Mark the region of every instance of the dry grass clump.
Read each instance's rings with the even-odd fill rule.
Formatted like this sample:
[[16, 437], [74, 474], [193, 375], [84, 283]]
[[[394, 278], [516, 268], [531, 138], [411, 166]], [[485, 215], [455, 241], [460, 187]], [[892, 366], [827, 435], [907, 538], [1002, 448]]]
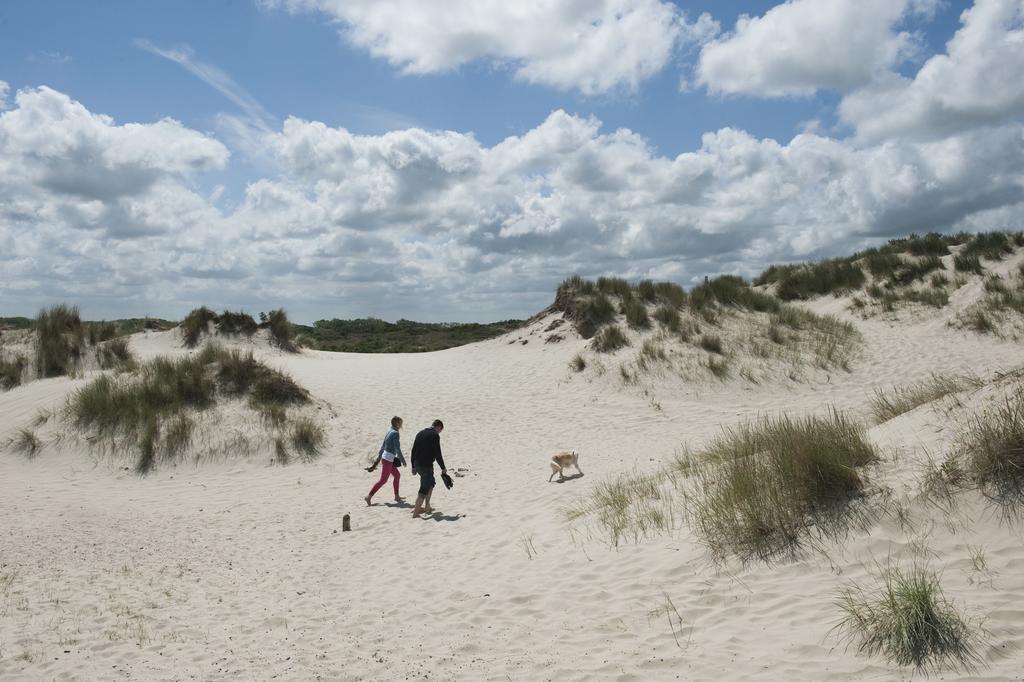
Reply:
[[666, 304], [661, 304], [655, 311], [653, 317], [663, 328], [673, 333], [679, 333], [681, 330], [681, 317], [677, 308], [672, 305]]
[[914, 562], [906, 571], [891, 563], [880, 567], [876, 584], [867, 586], [851, 583], [840, 590], [836, 603], [844, 615], [837, 627], [847, 641], [856, 641], [859, 652], [873, 656], [880, 655], [891, 663], [902, 666], [913, 666], [920, 671], [939, 670], [946, 667], [971, 669], [981, 661], [976, 648], [981, 634], [979, 624], [964, 616], [944, 594], [940, 582], [940, 576], [926, 565]]
[[971, 376], [955, 376], [939, 374], [933, 374], [929, 379], [901, 387], [896, 387], [888, 392], [877, 389], [871, 401], [871, 409], [878, 423], [882, 423], [912, 410], [921, 405], [935, 401], [968, 388], [976, 388], [983, 385], [979, 378]]
[[218, 333], [222, 335], [233, 336], [245, 336], [250, 337], [254, 335], [258, 329], [258, 325], [252, 316], [243, 312], [232, 312], [226, 310], [218, 316], [216, 323]]
[[605, 326], [593, 339], [592, 346], [597, 352], [606, 353], [612, 352], [629, 345], [629, 340], [618, 326]]
[[586, 360], [581, 354], [577, 353], [572, 359], [569, 364], [572, 369], [576, 372], [582, 372], [586, 368], [587, 364]]
[[42, 442], [33, 430], [21, 427], [9, 441], [9, 445], [13, 450], [30, 458], [34, 457], [42, 447]]
[[723, 346], [720, 336], [705, 334], [700, 338], [699, 343], [700, 347], [709, 352], [721, 355], [723, 354]]
[[24, 371], [28, 364], [27, 359], [22, 355], [15, 355], [9, 358], [0, 354], [0, 389], [6, 390], [10, 390], [17, 387], [22, 383]]
[[625, 279], [613, 277], [599, 277], [596, 282], [596, 289], [603, 294], [616, 296], [624, 300], [632, 299], [633, 290], [630, 284]]
[[121, 337], [102, 343], [96, 349], [97, 361], [101, 369], [117, 369], [123, 371], [130, 371], [136, 367], [135, 356], [130, 352], [128, 339]]
[[72, 374], [76, 371], [82, 359], [85, 348], [85, 330], [81, 321], [78, 307], [59, 304], [46, 309], [41, 310], [35, 323], [35, 367], [37, 375], [42, 378]]
[[290, 440], [295, 450], [303, 455], [305, 460], [309, 460], [319, 456], [326, 439], [323, 427], [308, 417], [304, 417], [295, 421], [290, 432]]
[[201, 340], [202, 336], [210, 333], [210, 325], [216, 322], [218, 318], [217, 313], [203, 305], [202, 307], [194, 309], [186, 316], [180, 325], [185, 346], [189, 348], [195, 348]]
[[682, 456], [675, 464], [680, 471], [692, 474], [696, 485], [690, 508], [696, 530], [716, 558], [734, 554], [745, 560], [753, 558], [769, 559], [779, 554], [795, 552], [810, 536], [812, 527], [827, 538], [841, 535], [857, 517], [851, 503], [862, 495], [866, 482], [859, 469], [878, 460], [877, 452], [857, 422], [835, 410], [827, 417], [766, 417], [725, 432], [700, 453]]
[[728, 359], [724, 357], [708, 354], [705, 365], [715, 377], [723, 381], [730, 376], [731, 370]]
[[679, 522], [675, 499], [671, 490], [660, 485], [665, 478], [660, 474], [647, 475], [631, 472], [598, 483], [590, 493], [564, 512], [566, 520], [573, 521], [587, 517], [593, 517], [606, 536], [610, 545], [617, 546], [627, 539], [637, 542], [645, 538], [674, 530]]
[[646, 329], [650, 327], [650, 320], [648, 314], [646, 305], [640, 301], [628, 300], [623, 303], [624, 312], [627, 323], [632, 329]]
[[85, 429], [93, 429], [98, 436], [139, 450], [136, 468], [139, 473], [147, 473], [161, 459], [173, 460], [192, 440], [193, 424], [190, 413], [212, 408], [219, 394], [227, 396], [250, 396], [250, 403], [258, 409], [309, 402], [309, 394], [287, 376], [256, 361], [250, 353], [222, 349], [209, 343], [200, 353], [175, 359], [158, 357], [143, 364], [134, 375], [117, 377], [108, 375], [98, 377], [74, 393], [68, 401], [64, 414], [74, 426]]
[[983, 270], [979, 257], [975, 254], [964, 253], [963, 252], [954, 256], [954, 269], [956, 272], [982, 274]]
[[964, 457], [964, 468], [971, 480], [975, 482], [986, 496], [1004, 505], [1020, 505], [1024, 500], [1024, 387], [1020, 387], [1001, 404], [979, 416], [974, 417], [958, 440], [958, 449]]
[[295, 339], [294, 334], [286, 313], [284, 308], [273, 310], [267, 315], [267, 324], [269, 331], [270, 344], [286, 352], [296, 353], [299, 349]]

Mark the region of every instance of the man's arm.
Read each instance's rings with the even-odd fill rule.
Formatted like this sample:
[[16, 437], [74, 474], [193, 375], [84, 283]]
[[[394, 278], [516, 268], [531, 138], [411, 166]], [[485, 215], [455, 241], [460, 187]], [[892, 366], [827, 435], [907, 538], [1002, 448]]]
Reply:
[[440, 445], [440, 440], [438, 436], [435, 444], [436, 450], [436, 460], [442, 471], [442, 472], [446, 471], [445, 463], [444, 462]]

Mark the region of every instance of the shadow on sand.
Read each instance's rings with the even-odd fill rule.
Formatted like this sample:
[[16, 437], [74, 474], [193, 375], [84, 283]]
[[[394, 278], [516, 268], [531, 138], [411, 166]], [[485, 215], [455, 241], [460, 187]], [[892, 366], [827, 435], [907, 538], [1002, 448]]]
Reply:
[[551, 482], [560, 484], [581, 478], [585, 474], [581, 473], [577, 473], [572, 475], [557, 479]]

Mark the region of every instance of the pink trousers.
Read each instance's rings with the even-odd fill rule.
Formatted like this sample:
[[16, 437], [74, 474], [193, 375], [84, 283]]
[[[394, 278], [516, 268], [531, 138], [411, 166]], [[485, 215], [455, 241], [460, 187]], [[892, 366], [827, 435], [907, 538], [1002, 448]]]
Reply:
[[399, 497], [400, 473], [398, 468], [394, 467], [394, 463], [381, 458], [382, 470], [381, 476], [378, 481], [371, 489], [368, 496], [371, 497], [385, 484], [389, 477], [393, 477], [393, 485], [395, 497]]

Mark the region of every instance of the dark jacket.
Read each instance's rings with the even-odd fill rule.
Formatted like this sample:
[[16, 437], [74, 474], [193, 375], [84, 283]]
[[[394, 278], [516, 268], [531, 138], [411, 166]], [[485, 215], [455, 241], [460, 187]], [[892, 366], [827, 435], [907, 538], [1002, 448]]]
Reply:
[[435, 460], [442, 469], [446, 469], [441, 451], [439, 433], [434, 429], [429, 427], [416, 434], [411, 453], [411, 460], [412, 468], [418, 471], [432, 470], [432, 466]]

